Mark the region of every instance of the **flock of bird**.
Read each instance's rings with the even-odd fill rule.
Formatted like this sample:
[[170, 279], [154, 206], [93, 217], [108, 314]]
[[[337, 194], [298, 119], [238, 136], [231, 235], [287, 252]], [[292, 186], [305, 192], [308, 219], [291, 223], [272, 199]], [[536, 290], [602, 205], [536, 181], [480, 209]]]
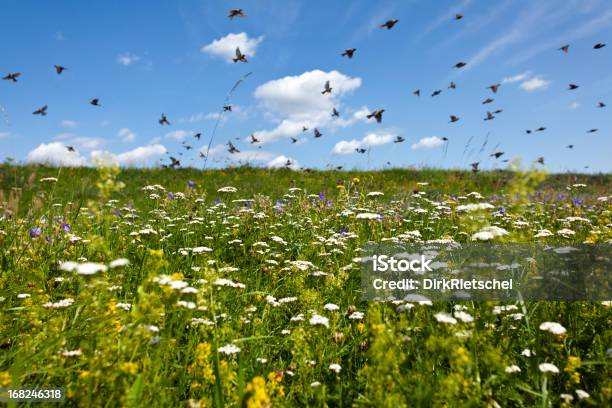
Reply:
[[[373, 119], [378, 123], [382, 123], [384, 109], [377, 109], [366, 115], [366, 119]], [[166, 168], [181, 167], [181, 161], [167, 152], [169, 163], [161, 165]], [[237, 46], [233, 63], [248, 63], [246, 55]], [[243, 9], [230, 9], [228, 19], [243, 18], [247, 15]], [[17, 83], [22, 74], [18, 72], [11, 72], [4, 76], [3, 80]], [[389, 19], [380, 25], [380, 28], [390, 30], [399, 23], [399, 19]], [[486, 112], [484, 121], [490, 121], [503, 112], [503, 108]], [[355, 48], [347, 48], [340, 55], [352, 60], [358, 50]], [[322, 95], [331, 95], [334, 90], [329, 80], [323, 84]], [[48, 106], [44, 105], [32, 112], [33, 115], [44, 116], [48, 115]], [[227, 141], [227, 150], [231, 155], [241, 152], [231, 141]], [[158, 122], [162, 127], [171, 125], [167, 116], [162, 112]], [[496, 83], [485, 88], [491, 91], [493, 95], [497, 94], [502, 83]], [[53, 65], [56, 74], [60, 75], [69, 69], [61, 65]], [[102, 107], [99, 98], [93, 98], [88, 102], [91, 106]], [[452, 67], [460, 70], [469, 64], [460, 60]], [[565, 54], [569, 53], [571, 44], [566, 44], [557, 49]], [[534, 132], [542, 132], [546, 130], [545, 125], [532, 130], [530, 129], [525, 130], [526, 134]], [[319, 138], [324, 135], [316, 126], [313, 130], [313, 138]], [[506, 152], [496, 151], [489, 156], [499, 160]], [[457, 123], [461, 118], [455, 115], [449, 115], [449, 123]], [[600, 50], [606, 47], [606, 43], [597, 43], [593, 46], [593, 50]], [[255, 135], [250, 134], [250, 144], [256, 144], [261, 142]], [[571, 82], [567, 88], [570, 92], [577, 90], [580, 86]], [[478, 172], [480, 162], [472, 162], [471, 166], [472, 172]], [[488, 97], [482, 101], [482, 105], [487, 105], [494, 102], [494, 98]], [[434, 89], [430, 97], [436, 97], [442, 93], [442, 89]], [[334, 106], [330, 115], [334, 118], [338, 118], [340, 114]], [[354, 150], [362, 155], [369, 150], [359, 146]], [[193, 147], [183, 140], [182, 145], [185, 150], [190, 151]], [[406, 140], [400, 136], [396, 136], [393, 143], [402, 143]], [[232, 106], [225, 104], [222, 112], [232, 112]], [[465, 17], [461, 14], [454, 14], [454, 20], [461, 20]], [[192, 136], [197, 141], [201, 140], [202, 133], [197, 133]], [[421, 97], [421, 89], [417, 89], [412, 92], [417, 97]], [[456, 83], [451, 81], [447, 89], [456, 89]], [[600, 101], [596, 104], [597, 108], [605, 108], [606, 104]], [[289, 167], [293, 166], [293, 162], [289, 158], [284, 166]], [[538, 157], [537, 162], [544, 165], [544, 157]], [[75, 152], [75, 148], [71, 146], [65, 146], [68, 151]], [[300, 140], [290, 136], [291, 143], [296, 143]], [[593, 128], [586, 133], [595, 133], [599, 129]], [[200, 159], [206, 157], [205, 153], [199, 152]], [[447, 137], [440, 138], [445, 143], [449, 142]], [[571, 144], [565, 147], [572, 150], [575, 146]], [[310, 128], [303, 126], [302, 131], [307, 132]], [[336, 169], [341, 170], [343, 166], [337, 166]], [[184, 155], [180, 151], [179, 156]]]

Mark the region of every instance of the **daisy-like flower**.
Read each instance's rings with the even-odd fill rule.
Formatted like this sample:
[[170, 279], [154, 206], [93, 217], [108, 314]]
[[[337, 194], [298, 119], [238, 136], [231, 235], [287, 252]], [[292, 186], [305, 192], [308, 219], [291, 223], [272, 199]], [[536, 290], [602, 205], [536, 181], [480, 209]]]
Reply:
[[339, 306], [335, 304], [331, 303], [328, 303], [324, 305], [324, 309], [330, 311], [334, 311], [339, 310]]
[[217, 190], [217, 192], [228, 193], [233, 193], [237, 191], [238, 190], [234, 187], [229, 186], [225, 186]]
[[384, 194], [383, 192], [373, 191], [374, 192], [369, 192], [367, 195], [367, 197], [373, 197], [384, 196]]
[[341, 371], [342, 368], [341, 365], [334, 363], [333, 363], [329, 365], [329, 369], [333, 371], [337, 374]]
[[230, 343], [226, 345], [218, 348], [218, 352], [228, 355], [236, 354], [240, 352], [241, 350], [239, 347], [232, 343]]
[[198, 254], [206, 252], [212, 252], [212, 249], [208, 247], [203, 246], [199, 246], [192, 249], [192, 253], [194, 254]]
[[457, 320], [449, 314], [444, 312], [439, 312], [441, 313], [438, 313], [434, 316], [437, 321], [441, 323], [450, 324], [457, 324]]
[[354, 320], [362, 320], [364, 317], [364, 313], [362, 312], [356, 311], [352, 313], [348, 317], [349, 319]]
[[75, 357], [80, 356], [82, 355], [82, 351], [80, 349], [77, 349], [73, 350], [64, 350], [60, 352], [61, 355], [65, 357]]
[[515, 365], [511, 365], [506, 367], [505, 368], [505, 372], [510, 374], [515, 373], [521, 372], [521, 370], [519, 366]]
[[575, 392], [579, 399], [585, 399], [590, 398], [590, 394], [587, 392], [581, 389], [577, 389]]
[[575, 233], [573, 230], [565, 228], [566, 229], [561, 229], [557, 231], [557, 234], [562, 236], [563, 237], [567, 238], [571, 236], [575, 235]]
[[316, 314], [315, 314], [310, 318], [309, 322], [311, 326], [320, 325], [327, 327], [325, 328], [329, 328], [329, 319], [326, 317]]
[[463, 212], [471, 212], [481, 210], [483, 210], [492, 209], [496, 207], [489, 203], [476, 203], [474, 204], [470, 204], [460, 205], [456, 207], [456, 211]]
[[115, 268], [125, 266], [129, 264], [130, 263], [128, 259], [123, 258], [119, 258], [110, 262], [109, 267], [111, 268]]
[[495, 226], [488, 226], [483, 228], [478, 232], [472, 235], [472, 240], [478, 240], [485, 241], [493, 239], [497, 237], [502, 236], [508, 235], [508, 231], [502, 228]]
[[560, 336], [566, 334], [567, 331], [565, 327], [558, 323], [554, 322], [544, 322], [540, 324], [539, 329], [543, 331], [547, 331], [555, 335]]
[[460, 310], [461, 311], [458, 311], [454, 312], [454, 317], [459, 320], [465, 323], [470, 323], [474, 321], [474, 317], [468, 313]]
[[524, 349], [521, 353], [521, 355], [527, 357], [531, 357], [534, 353], [529, 349]]
[[71, 272], [75, 270], [77, 274], [84, 275], [92, 275], [98, 272], [105, 272], [109, 269], [106, 265], [90, 262], [81, 263], [73, 262], [62, 262], [60, 265], [60, 269]]
[[64, 308], [68, 307], [74, 303], [74, 299], [70, 298], [66, 298], [54, 303], [52, 302], [48, 302], [44, 304], [43, 303], [43, 307], [48, 308], [56, 308], [54, 309]]
[[361, 213], [356, 215], [356, 218], [359, 219], [375, 220], [380, 218], [379, 214], [375, 213]]
[[546, 229], [542, 229], [541, 231], [540, 229], [536, 235], [534, 235], [534, 238], [544, 238], [552, 236], [553, 234], [550, 230]]
[[541, 373], [550, 373], [557, 374], [559, 373], [559, 369], [554, 364], [550, 363], [540, 363], [538, 367]]

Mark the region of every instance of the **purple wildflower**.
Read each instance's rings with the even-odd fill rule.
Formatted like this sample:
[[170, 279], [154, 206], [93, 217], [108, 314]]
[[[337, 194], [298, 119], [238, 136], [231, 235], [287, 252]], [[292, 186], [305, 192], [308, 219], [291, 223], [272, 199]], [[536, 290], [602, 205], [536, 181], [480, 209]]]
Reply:
[[174, 193], [170, 192], [167, 192], [167, 195], [170, 199], [174, 200], [175, 198], [175, 197]]
[[41, 236], [42, 235], [42, 231], [41, 228], [37, 227], [36, 228], [32, 228], [29, 230], [29, 234], [30, 238], [36, 238]]
[[192, 188], [196, 185], [195, 184], [192, 180], [191, 180], [187, 181], [187, 183], [188, 187]]
[[71, 232], [71, 227], [68, 223], [64, 223], [62, 226], [63, 231], [69, 232], [70, 230]]

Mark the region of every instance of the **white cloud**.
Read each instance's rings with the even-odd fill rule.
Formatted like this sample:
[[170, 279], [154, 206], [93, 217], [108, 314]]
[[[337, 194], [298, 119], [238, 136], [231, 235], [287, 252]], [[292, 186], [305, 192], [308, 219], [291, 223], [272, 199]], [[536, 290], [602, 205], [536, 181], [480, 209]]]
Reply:
[[536, 76], [521, 83], [520, 88], [528, 92], [532, 92], [540, 90], [544, 90], [547, 89], [551, 82], [547, 80], [542, 79], [540, 76]]
[[53, 138], [55, 140], [64, 142], [65, 145], [70, 145], [82, 149], [87, 150], [91, 150], [98, 149], [105, 143], [105, 139], [93, 137], [80, 136], [70, 133], [62, 133]]
[[[306, 71], [299, 76], [288, 76], [267, 82], [257, 87], [254, 94], [255, 97], [266, 111], [266, 116], [275, 119], [278, 123], [275, 129], [255, 131], [255, 136], [263, 143], [301, 134], [303, 125], [309, 128], [328, 126], [333, 127], [345, 127], [350, 126], [359, 121], [365, 121], [365, 117], [369, 112], [366, 106], [355, 112], [345, 111], [340, 107], [342, 98], [359, 88], [362, 82], [361, 78], [353, 78], [336, 71], [325, 72], [320, 70]], [[321, 91], [328, 80], [333, 89], [331, 95], [322, 95]], [[341, 117], [335, 120], [330, 116], [334, 106], [341, 111]]]
[[525, 80], [528, 79], [531, 74], [530, 70], [525, 72], [509, 77], [505, 77], [502, 82], [502, 84], [520, 82]]
[[11, 133], [9, 132], [0, 132], [0, 139], [5, 139], [10, 137], [11, 135]]
[[354, 139], [347, 141], [344, 140], [337, 143], [332, 150], [332, 153], [340, 155], [343, 155], [356, 153], [355, 149], [362, 148], [368, 148], [374, 146], [383, 145], [392, 142], [394, 137], [390, 134], [386, 134], [370, 133], [360, 140]]
[[70, 129], [75, 128], [79, 125], [78, 124], [76, 121], [68, 120], [63, 120], [60, 122], [60, 126], [64, 128]]
[[122, 142], [131, 142], [135, 140], [136, 136], [137, 135], [128, 128], [123, 128], [119, 130], [118, 135], [121, 138]]
[[[270, 160], [274, 157], [273, 153], [259, 149], [247, 150], [240, 149], [240, 152], [231, 154], [227, 151], [227, 145], [219, 144], [220, 145], [212, 146], [208, 154], [210, 158], [215, 158], [226, 159], [235, 162], [242, 162], [265, 161]], [[206, 147], [204, 147], [199, 151], [206, 154]]]
[[166, 147], [160, 144], [152, 144], [154, 145], [141, 146], [127, 152], [116, 154], [105, 151], [92, 151], [91, 156], [92, 162], [97, 163], [116, 164], [129, 167], [146, 165], [156, 158], [166, 153]]
[[86, 165], [86, 159], [77, 152], [70, 152], [62, 142], [52, 142], [47, 144], [41, 144], [36, 148], [28, 153], [26, 159], [26, 163], [36, 163], [57, 166], [64, 166], [77, 167]]
[[[287, 157], [283, 155], [280, 155], [269, 161], [266, 165], [266, 167], [271, 168], [277, 168], [288, 167], [294, 170], [299, 168], [299, 163], [295, 160], [289, 157]], [[289, 160], [291, 164], [287, 166], [286, 167], [288, 159]]]
[[201, 48], [201, 51], [215, 57], [218, 57], [223, 59], [230, 63], [235, 56], [235, 51], [237, 47], [240, 48], [241, 52], [248, 57], [252, 57], [255, 56], [258, 45], [263, 41], [264, 37], [260, 36], [256, 38], [251, 38], [244, 32], [239, 33], [231, 33], [221, 38], [215, 40], [211, 43]]
[[133, 64], [141, 60], [142, 59], [138, 56], [128, 52], [121, 54], [117, 57], [116, 61], [120, 64], [126, 66], [132, 65]]
[[179, 130], [181, 129], [167, 133], [165, 136], [166, 138], [175, 140], [176, 141], [182, 141], [191, 134], [191, 132], [184, 130]]
[[444, 142], [441, 137], [434, 136], [430, 136], [432, 137], [428, 137], [420, 139], [417, 143], [411, 145], [411, 149], [415, 150], [423, 148], [435, 148], [440, 146], [444, 144]]

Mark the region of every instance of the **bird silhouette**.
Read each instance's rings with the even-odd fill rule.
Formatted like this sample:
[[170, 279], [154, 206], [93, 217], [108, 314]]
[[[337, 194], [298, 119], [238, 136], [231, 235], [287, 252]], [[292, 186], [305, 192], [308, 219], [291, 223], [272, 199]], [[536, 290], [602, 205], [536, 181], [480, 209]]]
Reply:
[[567, 54], [569, 50], [570, 45], [568, 44], [563, 46], [558, 49], [559, 50]]
[[158, 120], [159, 124], [163, 126], [164, 125], [170, 125], [170, 123], [167, 118], [165, 114], [163, 113], [162, 112], [160, 119]]
[[468, 64], [465, 62], [460, 62], [456, 63], [453, 67], [459, 69], [464, 67]]
[[502, 113], [503, 111], [503, 109], [500, 109], [496, 110], [492, 113], [496, 115]]
[[486, 118], [484, 118], [485, 121], [489, 121], [494, 119], [496, 117], [489, 111], [487, 111], [486, 114], [487, 115]]
[[598, 106], [598, 108], [602, 108], [606, 107], [606, 104], [602, 102], [598, 102], [597, 108]]
[[579, 88], [579, 85], [573, 84], [569, 84], [568, 89], [569, 90], [575, 90]]
[[504, 152], [496, 152], [492, 154], [491, 153], [490, 157], [495, 157], [497, 159], [503, 155], [504, 155]]
[[434, 97], [442, 93], [442, 90], [435, 90], [431, 95], [431, 97]]
[[529, 130], [529, 129], [525, 131], [527, 134], [531, 134], [532, 132], [532, 130]]
[[231, 154], [240, 153], [240, 150], [237, 149], [231, 141], [228, 141], [227, 146], [228, 144], [228, 152]]
[[232, 19], [236, 17], [245, 17], [245, 13], [244, 13], [243, 9], [230, 9], [229, 11], [228, 18]]
[[366, 152], [367, 150], [364, 148], [357, 148], [354, 150], [358, 153], [362, 154]]
[[572, 144], [568, 145], [567, 144], [566, 148], [571, 149], [575, 148], [574, 147], [574, 145]]
[[334, 117], [339, 117], [340, 115], [338, 111], [337, 111], [335, 107], [333, 107], [331, 116]]
[[394, 143], [401, 143], [405, 141], [405, 139], [404, 138], [400, 136], [396, 136], [396, 139], [395, 137]]
[[421, 92], [420, 89], [416, 89], [418, 90], [413, 91], [413, 95], [418, 96], [416, 97], [420, 97]]
[[66, 146], [66, 149], [70, 152], [75, 152], [75, 150], [73, 146]]
[[33, 114], [34, 115], [46, 116], [47, 115], [47, 111], [48, 107], [49, 106], [45, 105], [44, 106], [34, 111]]
[[484, 104], [489, 104], [493, 102], [495, 100], [491, 98], [488, 98], [486, 99], [481, 103]]
[[607, 45], [604, 43], [598, 43], [596, 44], [595, 44], [593, 48], [598, 50], [603, 48]]
[[321, 91], [321, 94], [327, 94], [325, 93], [331, 94], [333, 88], [329, 86], [331, 85], [330, 84], [329, 80], [325, 82], [324, 89], [325, 90]]
[[194, 137], [196, 140], [200, 140], [201, 136], [201, 133], [196, 133], [194, 136]]
[[463, 17], [463, 14], [462, 14], [456, 13], [458, 14], [455, 14], [454, 18], [455, 20], [459, 20], [463, 19], [464, 15]]
[[393, 28], [399, 21], [398, 19], [392, 19], [388, 20], [384, 23], [380, 25], [380, 28], [386, 28], [389, 30]]
[[594, 133], [598, 131], [598, 129], [594, 128], [589, 130], [588, 129], [587, 133]]
[[340, 55], [344, 57], [346, 57], [345, 56], [349, 58], [349, 59], [353, 59], [352, 58], [356, 50], [356, 48], [347, 48], [349, 49], [345, 49], [345, 51]]
[[380, 109], [372, 112], [365, 117], [368, 119], [375, 118], [375, 119], [377, 123], [381, 123], [382, 121], [382, 116], [385, 111], [385, 109]]
[[179, 167], [180, 167], [181, 164], [179, 160], [172, 156], [170, 156], [171, 164], [169, 166], [170, 168]]
[[99, 98], [94, 98], [90, 100], [89, 103], [94, 106], [102, 106], [99, 103]]
[[254, 135], [255, 134], [251, 134], [250, 137], [251, 139], [250, 143], [252, 144], [257, 143], [259, 142], [259, 138], [258, 140]]
[[21, 75], [21, 73], [19, 72], [13, 72], [15, 73], [10, 73], [3, 77], [2, 79], [5, 80], [9, 80], [13, 82], [18, 82], [17, 77], [18, 79]]
[[544, 127], [540, 127], [536, 129], [535, 128], [535, 132], [542, 132], [546, 130], [548, 128]]
[[224, 105], [223, 107], [223, 111], [226, 112], [232, 112], [232, 106], [230, 105]]
[[232, 59], [234, 63], [235, 63], [239, 62], [248, 63], [248, 61], [246, 57], [246, 55], [241, 52], [239, 47], [237, 47], [235, 51], [235, 58]]
[[489, 89], [494, 93], [497, 93], [498, 90], [501, 85], [501, 84], [497, 83], [499, 84], [494, 84], [489, 86], [489, 87], [486, 88]]
[[309, 130], [309, 128], [305, 126], [302, 126], [302, 132], [305, 132]]
[[470, 164], [472, 168], [472, 172], [476, 173], [479, 172], [479, 162], [474, 162]]
[[63, 71], [67, 70], [67, 68], [63, 66], [59, 65], [54, 65], [55, 70], [58, 75], [62, 74]]
[[448, 87], [448, 89], [456, 89], [456, 85], [455, 83], [451, 81]]
[[291, 140], [293, 144], [296, 143], [297, 143], [298, 139], [293, 137], [290, 137]]
[[449, 123], [453, 123], [459, 121], [460, 119], [459, 117], [454, 115], [450, 115], [449, 118], [450, 118]]
[[544, 159], [544, 157], [540, 156], [542, 157], [538, 157], [537, 162], [538, 163], [542, 165], [544, 165], [545, 164]]
[[313, 132], [314, 133], [314, 137], [316, 138], [320, 138], [323, 135], [316, 127]]

